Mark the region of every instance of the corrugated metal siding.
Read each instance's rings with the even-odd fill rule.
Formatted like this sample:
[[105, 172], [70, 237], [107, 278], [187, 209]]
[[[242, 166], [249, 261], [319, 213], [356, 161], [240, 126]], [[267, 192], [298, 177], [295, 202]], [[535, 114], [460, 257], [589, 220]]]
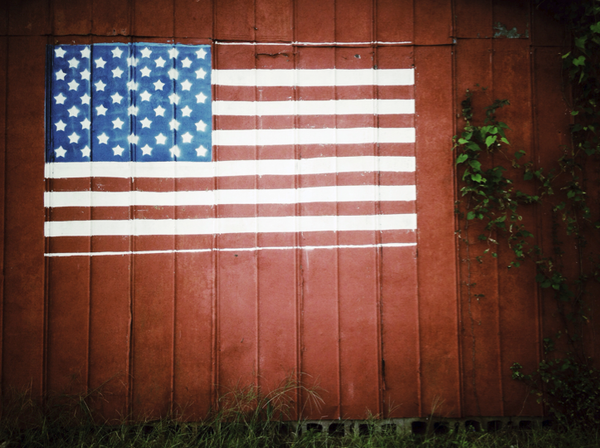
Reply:
[[[455, 182], [450, 136], [454, 135], [465, 89], [479, 84], [490, 88], [474, 100], [482, 107], [495, 98], [510, 98], [512, 105], [501, 112], [513, 129], [510, 136], [537, 164], [551, 159], [565, 140], [568, 119], [560, 86], [560, 26], [524, 2], [456, 0], [400, 1], [281, 0], [29, 1], [12, 1], [0, 12], [0, 135], [0, 167], [5, 179], [0, 200], [0, 227], [5, 235], [0, 247], [4, 278], [2, 302], [2, 391], [30, 388], [36, 397], [46, 392], [80, 393], [101, 387], [103, 398], [95, 404], [107, 416], [128, 415], [154, 417], [182, 409], [189, 418], [204, 416], [216, 398], [237, 385], [275, 386], [292, 372], [305, 372], [308, 384], [319, 382], [325, 402], [321, 410], [303, 410], [306, 418], [365, 418], [368, 412], [385, 417], [415, 417], [436, 412], [448, 417], [538, 415], [542, 412], [521, 384], [511, 381], [509, 367], [516, 360], [531, 369], [540, 359], [540, 338], [553, 328], [552, 308], [541, 307], [536, 286], [530, 281], [533, 267], [506, 270], [511, 254], [504, 248], [495, 262], [469, 263], [483, 249], [456, 243]], [[399, 59], [415, 62], [416, 78], [418, 257], [415, 249], [373, 251], [367, 258], [355, 259], [348, 250], [171, 254], [45, 260], [44, 219], [44, 84], [46, 44], [131, 41], [196, 43], [219, 41], [284, 42], [408, 42], [401, 45], [298, 47], [287, 59], [268, 56], [284, 50], [276, 46], [214, 47], [214, 58], [220, 63], [228, 57], [243, 58], [255, 67], [301, 66], [306, 59], [333, 61], [339, 68], [357, 53], [369, 68], [371, 51], [378, 67], [393, 66]], [[548, 246], [547, 210], [532, 210], [525, 219], [542, 230], [541, 243]], [[492, 39], [493, 25], [500, 22], [530, 37]], [[469, 288], [484, 296], [475, 301]], [[471, 224], [470, 237], [480, 230]]]

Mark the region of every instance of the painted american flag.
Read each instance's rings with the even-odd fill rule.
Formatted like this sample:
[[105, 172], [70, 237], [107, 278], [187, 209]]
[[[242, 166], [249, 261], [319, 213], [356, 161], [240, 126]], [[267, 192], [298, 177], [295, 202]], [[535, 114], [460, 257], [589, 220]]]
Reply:
[[135, 43], [50, 46], [48, 51], [46, 117], [46, 217], [47, 256], [102, 255], [154, 252], [313, 247], [414, 245], [416, 240], [414, 130], [414, 70], [410, 67], [394, 69], [299, 69], [212, 69], [210, 46], [170, 44]]

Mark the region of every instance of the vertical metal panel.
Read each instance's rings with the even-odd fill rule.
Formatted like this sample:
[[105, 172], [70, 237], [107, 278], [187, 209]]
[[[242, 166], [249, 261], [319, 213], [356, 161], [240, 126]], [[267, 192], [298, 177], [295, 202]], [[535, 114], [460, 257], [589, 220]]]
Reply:
[[5, 213], [5, 244], [4, 248], [5, 274], [4, 282], [3, 375], [3, 392], [13, 388], [20, 390], [30, 390], [34, 397], [41, 396], [43, 385], [45, 312], [44, 295], [44, 242], [42, 230], [44, 217], [43, 192], [43, 170], [44, 120], [42, 111], [45, 95], [44, 91], [45, 37], [12, 37], [8, 39], [7, 95], [5, 181], [6, 190]]
[[[298, 362], [298, 318], [297, 314], [298, 282], [298, 263], [299, 253], [295, 250], [265, 250], [257, 252], [257, 335], [258, 383], [263, 390], [274, 390], [291, 380], [295, 380], [299, 369]], [[255, 47], [256, 69], [294, 69], [296, 63], [291, 46], [268, 45]], [[298, 245], [299, 236], [294, 234], [257, 234], [257, 246], [265, 247], [280, 246], [294, 247]], [[256, 155], [257, 159], [283, 158], [295, 159], [297, 150], [296, 145], [289, 145], [275, 150], [268, 147], [258, 147]], [[256, 180], [257, 188], [297, 188], [297, 180], [295, 176], [289, 176], [284, 183], [271, 176], [259, 176]], [[286, 31], [291, 31], [289, 21], [292, 16], [291, 8], [281, 11], [282, 4], [277, 2], [271, 14], [283, 16], [283, 26], [279, 28], [280, 23], [277, 19], [271, 38], [283, 37]], [[257, 206], [257, 216], [284, 215], [298, 211], [298, 206], [283, 204], [275, 209]], [[293, 98], [295, 94], [293, 87], [281, 87], [274, 99]], [[257, 117], [258, 128], [269, 128], [269, 117]], [[256, 99], [265, 98], [266, 93], [257, 88]], [[258, 34], [265, 38], [269, 35], [260, 33], [261, 24], [257, 22]], [[291, 6], [291, 2], [285, 2], [282, 6]], [[294, 405], [291, 411], [296, 412]], [[257, 10], [257, 20], [260, 15]], [[294, 418], [293, 414], [288, 418]]]
[[[259, 310], [257, 290], [258, 286], [258, 255], [256, 251], [219, 251], [217, 255], [217, 335], [218, 365], [217, 382], [219, 394], [224, 394], [234, 390], [252, 385], [257, 385], [258, 363], [258, 316]], [[256, 68], [255, 48], [251, 46], [220, 46], [215, 48], [214, 62], [218, 67], [229, 68]], [[257, 247], [257, 233], [222, 235], [217, 236], [216, 248]], [[232, 151], [217, 152], [216, 157], [220, 160], [236, 158], [235, 147]], [[236, 182], [226, 178], [217, 178], [216, 183], [218, 188], [232, 187]], [[215, 207], [216, 217], [227, 214], [227, 205]], [[247, 184], [257, 188], [257, 176], [248, 176]], [[257, 154], [254, 148], [254, 153], [249, 155], [249, 159], [256, 159]], [[250, 216], [257, 216], [256, 205]], [[215, 98], [219, 97], [218, 87], [215, 91]], [[253, 101], [257, 94], [255, 90]]]
[[[419, 343], [417, 273], [417, 251], [415, 247], [387, 247], [381, 249], [380, 256], [381, 324], [381, 347], [382, 355], [381, 362], [382, 384], [383, 391], [382, 408], [383, 415], [387, 417], [406, 417], [419, 415], [420, 409], [419, 372]], [[377, 47], [376, 65], [383, 69], [412, 66], [413, 61], [413, 47]], [[380, 150], [380, 155], [393, 155], [390, 153]], [[408, 96], [415, 97], [414, 87]], [[380, 183], [386, 182], [385, 176], [381, 176]], [[378, 8], [378, 14], [386, 13]], [[406, 39], [405, 35], [398, 35], [399, 38]]]
[[172, 399], [174, 315], [174, 271], [175, 267], [174, 254], [167, 253], [150, 256], [141, 254], [133, 255], [133, 273], [132, 354], [132, 413], [135, 418], [157, 418], [169, 412]]
[[417, 45], [431, 45], [448, 44], [452, 43], [453, 28], [452, 5], [452, 0], [430, 0], [426, 2], [420, 1], [414, 1], [414, 18], [415, 26], [414, 43]]
[[84, 35], [89, 34], [92, 30], [92, 0], [53, 0], [52, 5], [53, 33], [56, 35]]
[[110, 36], [121, 35], [125, 36], [131, 33], [132, 0], [92, 0], [93, 4], [92, 8], [93, 22], [92, 33], [97, 36]]
[[335, 1], [335, 42], [369, 42], [373, 40], [373, 3], [360, 0]]
[[[505, 413], [512, 416], [521, 411], [527, 415], [536, 415], [541, 411], [532, 399], [523, 404], [529, 394], [524, 385], [511, 379], [509, 367], [519, 359], [528, 360], [526, 368], [534, 368], [538, 363], [539, 339], [539, 324], [537, 304], [537, 288], [530, 279], [535, 278], [535, 266], [525, 263], [518, 269], [508, 269], [509, 264], [514, 258], [514, 253], [505, 245], [499, 245], [498, 255], [500, 311], [501, 341], [501, 351]], [[531, 97], [531, 77], [528, 41], [524, 39], [495, 39], [494, 44], [493, 70], [494, 74], [494, 95], [499, 98], [510, 98], [512, 106], [503, 109], [499, 117], [504, 121], [510, 123], [519, 123], [506, 135], [527, 152], [526, 160], [534, 160]], [[523, 223], [530, 227], [535, 226], [535, 210], [523, 210]], [[521, 189], [528, 188], [523, 181], [515, 180], [515, 187]], [[496, 164], [510, 166], [509, 162], [498, 157]], [[532, 341], [532, 344], [521, 344], [523, 340]]]
[[282, 41], [293, 41], [293, 17], [294, 11], [293, 4], [293, 0], [256, 0], [255, 5], [255, 21], [256, 37], [257, 41], [275, 42]]
[[140, 0], [132, 0], [134, 9], [133, 18], [133, 32], [138, 36], [167, 37], [172, 37], [174, 34], [174, 4], [173, 0], [154, 0], [151, 2]]
[[386, 42], [412, 42], [414, 35], [413, 0], [377, 0], [376, 5], [376, 14], [375, 18], [376, 24], [376, 40]]
[[493, 10], [492, 8], [493, 0], [454, 0], [456, 30], [455, 34], [457, 38], [483, 38], [487, 39], [492, 37], [493, 33]]
[[191, 2], [188, 0], [175, 0], [174, 5], [174, 34], [178, 37], [202, 38], [209, 39], [213, 37], [213, 2], [210, 0], [199, 0]]
[[255, 30], [256, 26], [255, 9], [255, 4], [254, 0], [223, 0], [214, 3], [215, 19], [214, 38], [221, 40], [231, 40], [254, 41], [256, 35]]
[[[7, 98], [7, 71], [8, 49], [8, 38], [4, 37], [0, 37], [0, 71], [3, 75], [0, 78], [0, 135], [4, 137], [0, 139], [0, 173], [2, 179], [6, 179], [6, 132], [7, 116], [6, 112]], [[0, 284], [0, 395], [3, 391], [3, 361], [2, 350], [4, 346], [4, 296], [5, 290], [4, 286], [5, 278], [5, 219], [6, 197], [6, 181], [0, 183]]]
[[[503, 415], [502, 404], [502, 391], [499, 341], [498, 306], [498, 272], [497, 259], [484, 254], [489, 245], [477, 244], [479, 235], [485, 233], [484, 226], [475, 220], [467, 223], [462, 219], [459, 231], [459, 254], [461, 274], [461, 333], [463, 401], [465, 415]], [[490, 39], [466, 39], [461, 41], [456, 51], [456, 109], [459, 116], [462, 110], [461, 103], [465, 98], [467, 88], [473, 94], [472, 103], [477, 113], [473, 119], [475, 125], [483, 125], [483, 110], [494, 101], [492, 70], [492, 43]], [[485, 168], [491, 168], [493, 164], [492, 160], [483, 162]], [[483, 263], [477, 262], [477, 257], [485, 257]], [[461, 118], [458, 122], [459, 129], [464, 123]]]
[[9, 15], [8, 6], [9, 8], [8, 2], [3, 2], [1, 3], [0, 4], [0, 36], [4, 36], [8, 33]]
[[448, 148], [448, 137], [454, 130], [453, 111], [453, 95], [452, 56], [450, 47], [423, 46], [415, 49], [416, 83], [415, 87], [417, 110], [416, 121], [417, 193], [419, 198], [417, 209], [419, 222], [418, 239], [419, 331], [420, 343], [421, 415], [428, 415], [433, 412], [451, 416], [461, 415], [461, 392], [459, 374], [459, 360], [456, 281], [454, 225], [454, 192], [453, 157], [450, 151], [433, 151], [432, 148]]
[[295, 5], [296, 9], [295, 30], [295, 40], [301, 42], [335, 42], [335, 23], [334, 19], [335, 9], [335, 0], [307, 0], [305, 1], [297, 1]]
[[47, 0], [32, 0], [27, 2], [19, 0], [8, 0], [8, 7], [9, 16], [8, 23], [8, 33], [11, 35], [35, 35], [39, 36], [51, 34], [50, 2]]

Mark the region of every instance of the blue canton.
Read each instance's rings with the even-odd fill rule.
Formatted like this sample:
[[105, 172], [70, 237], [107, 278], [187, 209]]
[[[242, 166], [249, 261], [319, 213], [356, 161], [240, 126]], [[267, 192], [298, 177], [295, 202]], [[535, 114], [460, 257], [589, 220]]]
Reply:
[[149, 162], [164, 161], [210, 161], [212, 124], [211, 97], [211, 58], [209, 46], [197, 46], [143, 43], [127, 44], [66, 45], [49, 47], [47, 78], [47, 131], [46, 162], [125, 161]]

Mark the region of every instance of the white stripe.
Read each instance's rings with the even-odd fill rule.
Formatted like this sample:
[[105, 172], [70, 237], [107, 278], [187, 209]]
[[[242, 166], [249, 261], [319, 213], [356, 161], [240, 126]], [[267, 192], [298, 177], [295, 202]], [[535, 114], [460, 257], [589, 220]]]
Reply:
[[415, 101], [411, 99], [397, 99], [393, 100], [377, 99], [359, 99], [357, 100], [302, 101], [213, 101], [212, 106], [213, 115], [244, 116], [266, 116], [321, 115], [355, 115], [359, 114], [372, 115], [405, 114], [415, 114]]
[[291, 87], [348, 86], [370, 85], [377, 86], [391, 86], [414, 85], [414, 69], [408, 69], [271, 69], [223, 70], [211, 70], [211, 83], [218, 86], [251, 86], [262, 87], [285, 86]]
[[329, 216], [301, 216], [187, 219], [177, 220], [170, 219], [160, 220], [146, 220], [142, 219], [126, 220], [64, 221], [57, 221], [45, 222], [45, 237], [80, 236], [94, 236], [127, 235], [137, 236], [154, 235], [201, 235], [247, 233], [283, 233], [329, 231], [372, 231], [395, 230], [416, 230], [416, 214], [397, 214], [391, 215]]
[[204, 162], [91, 162], [48, 163], [45, 166], [45, 177], [54, 179], [102, 177], [123, 178], [203, 178], [239, 176], [290, 175], [304, 175], [331, 174], [355, 172], [415, 172], [415, 157], [391, 156], [357, 156], [355, 157], [326, 157], [302, 159], [240, 160], [230, 161]]
[[416, 187], [412, 185], [392, 186], [355, 185], [353, 186], [338, 186], [316, 187], [293, 189], [254, 189], [203, 191], [150, 192], [144, 191], [111, 192], [101, 191], [63, 191], [45, 192], [44, 197], [45, 207], [57, 208], [62, 207], [112, 207], [149, 206], [211, 206], [229, 204], [289, 204], [331, 202], [412, 201], [416, 200]]
[[368, 45], [405, 45], [412, 44], [412, 41], [373, 41], [351, 42], [302, 42], [298, 41], [292, 42], [233, 42], [235, 41], [228, 42], [214, 41], [215, 45], [249, 46], [345, 46]]
[[302, 144], [306, 145], [315, 144], [321, 145], [326, 144], [363, 144], [386, 143], [415, 143], [415, 128], [326, 128], [324, 129], [260, 129], [238, 130], [217, 130], [212, 132], [212, 141], [215, 146], [265, 146]]
[[365, 249], [393, 247], [414, 247], [417, 243], [383, 243], [381, 244], [353, 245], [335, 245], [313, 246], [283, 246], [261, 247], [233, 248], [217, 248], [195, 249], [154, 250], [146, 251], [124, 251], [102, 252], [79, 252], [57, 253], [46, 253], [45, 257], [66, 257], [83, 256], [87, 257], [94, 256], [117, 256], [140, 255], [166, 254], [187, 253], [224, 252], [249, 252], [271, 250], [305, 250], [310, 251], [320, 249]]

